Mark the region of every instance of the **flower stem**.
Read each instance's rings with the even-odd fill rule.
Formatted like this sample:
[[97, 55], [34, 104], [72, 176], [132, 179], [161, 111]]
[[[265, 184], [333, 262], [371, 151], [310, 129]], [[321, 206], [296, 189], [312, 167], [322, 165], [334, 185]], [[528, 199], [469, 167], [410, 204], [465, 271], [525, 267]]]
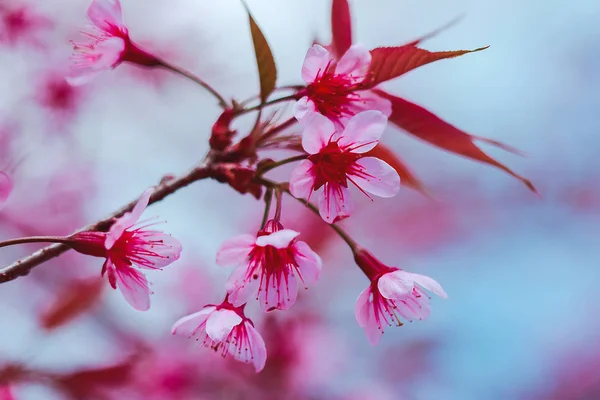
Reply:
[[257, 146], [258, 148], [262, 144], [268, 139], [285, 129], [289, 127], [294, 125], [297, 121], [295, 117], [292, 117], [264, 134], [264, 135], [259, 138], [257, 142]]
[[307, 158], [308, 155], [304, 154], [302, 155], [294, 156], [289, 158], [278, 161], [271, 164], [269, 164], [262, 168], [258, 171], [258, 175], [261, 176], [265, 173], [280, 166], [290, 163], [303, 160]]
[[250, 112], [260, 110], [265, 107], [279, 103], [298, 99], [298, 95], [296, 94], [292, 94], [294, 95], [290, 95], [278, 98], [272, 100], [249, 108], [245, 108], [241, 110], [237, 113], [237, 115], [241, 115]]
[[228, 105], [223, 96], [222, 96], [209, 84], [197, 76], [190, 72], [182, 68], [174, 66], [166, 62], [167, 61], [160, 60], [161, 66], [166, 69], [176, 73], [198, 84], [211, 93], [218, 101], [221, 108], [226, 109]]
[[264, 197], [265, 205], [265, 209], [261, 225], [261, 229], [264, 228], [268, 218], [271, 206], [272, 199], [273, 195], [273, 188], [269, 187], [266, 192]]
[[66, 244], [70, 243], [69, 239], [65, 237], [47, 236], [34, 236], [30, 237], [26, 237], [6, 240], [0, 242], [0, 248], [9, 246], [13, 245], [29, 243], [62, 243]]

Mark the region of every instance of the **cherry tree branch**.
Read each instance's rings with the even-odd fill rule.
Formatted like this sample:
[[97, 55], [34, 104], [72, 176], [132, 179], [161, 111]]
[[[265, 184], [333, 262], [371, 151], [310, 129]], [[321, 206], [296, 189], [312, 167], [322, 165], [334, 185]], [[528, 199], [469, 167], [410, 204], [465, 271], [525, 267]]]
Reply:
[[[61, 255], [71, 248], [64, 244], [54, 244], [43, 248], [24, 258], [0, 270], [0, 283], [9, 282], [19, 277], [28, 275], [31, 270], [41, 264]], [[215, 167], [208, 156], [208, 160], [205, 164], [194, 167], [186, 173], [178, 177], [165, 179], [156, 187], [149, 200], [149, 205], [158, 202], [170, 195], [194, 182], [204, 179], [212, 177], [215, 171]], [[135, 199], [106, 218], [84, 227], [77, 231], [107, 231], [116, 219], [131, 211], [139, 199]]]

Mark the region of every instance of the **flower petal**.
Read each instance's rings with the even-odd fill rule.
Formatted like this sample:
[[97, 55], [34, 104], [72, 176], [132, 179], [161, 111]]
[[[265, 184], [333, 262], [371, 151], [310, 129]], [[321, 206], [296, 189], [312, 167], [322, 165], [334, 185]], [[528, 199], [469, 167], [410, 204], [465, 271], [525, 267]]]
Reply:
[[336, 74], [345, 75], [350, 75], [354, 77], [363, 77], [367, 72], [371, 63], [371, 55], [368, 49], [363, 44], [356, 44], [351, 46], [345, 54], [340, 59], [336, 67]]
[[113, 27], [124, 28], [121, 5], [119, 0], [94, 0], [88, 9], [88, 16], [95, 26], [106, 32], [110, 32]]
[[362, 91], [354, 91], [355, 100], [350, 104], [355, 113], [356, 114], [362, 111], [373, 110], [379, 111], [387, 117], [391, 116], [392, 110], [392, 103], [387, 99], [378, 95], [372, 91], [366, 90]]
[[150, 307], [150, 292], [147, 279], [144, 274], [127, 265], [116, 265], [116, 269], [117, 285], [125, 299], [131, 306], [140, 311], [147, 311]]
[[154, 189], [150, 188], [145, 191], [141, 196], [131, 212], [126, 213], [115, 222], [111, 227], [107, 235], [105, 243], [105, 247], [107, 250], [111, 249], [116, 241], [120, 238], [124, 231], [134, 225], [140, 217], [149, 203], [149, 199]]
[[254, 245], [256, 240], [255, 236], [248, 234], [243, 234], [230, 238], [223, 243], [217, 253], [216, 260], [217, 264], [221, 266], [237, 266], [247, 261], [248, 256]]
[[387, 119], [385, 115], [379, 111], [373, 110], [368, 110], [357, 114], [349, 120], [338, 142], [340, 148], [345, 148], [354, 153], [364, 153], [374, 148], [377, 144], [386, 127]]
[[394, 271], [385, 274], [378, 280], [378, 288], [382, 296], [388, 299], [401, 299], [411, 295], [414, 287], [414, 283], [408, 272], [401, 270]]
[[304, 96], [297, 101], [294, 105], [294, 109], [293, 112], [295, 117], [298, 121], [303, 122], [306, 118], [310, 118], [311, 115], [317, 111], [315, 103], [306, 96]]
[[268, 275], [270, 276], [262, 282], [259, 293], [259, 301], [263, 311], [268, 312], [275, 309], [284, 310], [291, 308], [297, 299], [298, 289], [297, 281], [295, 275], [290, 271], [286, 271], [279, 274]]
[[328, 51], [323, 47], [315, 43], [307, 52], [302, 68], [302, 72], [301, 72], [303, 80], [308, 84], [312, 83], [320, 72], [326, 69], [328, 64], [332, 59], [332, 57]]
[[[121, 58], [125, 47], [125, 43], [123, 39], [119, 37], [110, 37], [95, 44], [93, 50], [88, 51], [92, 54], [81, 54], [73, 56], [74, 62], [71, 67], [69, 76], [65, 78], [69, 84], [76, 86], [84, 84], [88, 82], [99, 73], [114, 67], [122, 61]], [[82, 50], [87, 52], [88, 50]]]
[[13, 182], [9, 175], [8, 175], [4, 172], [0, 171], [0, 205], [2, 205], [7, 200], [11, 193], [13, 188]]
[[320, 214], [325, 222], [332, 223], [342, 220], [350, 216], [353, 210], [353, 204], [348, 189], [344, 187], [330, 183], [326, 183], [323, 188], [323, 191], [319, 197], [318, 205]]
[[427, 276], [419, 274], [413, 273], [409, 273], [411, 277], [414, 281], [416, 283], [425, 289], [437, 295], [442, 298], [446, 299], [448, 297], [446, 293], [442, 287], [438, 282], [431, 278]]
[[371, 286], [369, 286], [361, 292], [358, 297], [356, 302], [355, 309], [355, 316], [358, 324], [362, 329], [366, 326], [369, 320], [369, 315], [371, 312], [372, 306], [370, 302], [371, 290]]
[[[261, 371], [264, 367], [266, 362], [267, 354], [265, 343], [262, 337], [254, 327], [247, 320], [244, 323], [246, 329], [248, 340], [248, 344], [251, 355], [251, 361], [254, 366], [257, 373]], [[234, 358], [237, 356], [233, 353]]]
[[310, 117], [305, 119], [306, 121], [302, 135], [302, 145], [305, 151], [310, 154], [316, 154], [327, 145], [335, 133], [335, 128], [333, 123], [326, 117], [318, 113], [314, 113]]
[[259, 276], [249, 275], [248, 266], [242, 265], [234, 270], [228, 279], [225, 285], [225, 289], [229, 295], [229, 300], [236, 308], [250, 301], [253, 296], [255, 296], [258, 290], [260, 282]]
[[133, 238], [137, 241], [139, 240], [140, 244], [135, 246], [131, 246], [131, 250], [130, 259], [135, 266], [139, 268], [150, 269], [159, 269], [169, 265], [180, 258], [182, 247], [179, 241], [171, 236], [160, 231], [148, 230], [140, 230], [135, 232]]
[[380, 197], [393, 197], [400, 191], [400, 178], [396, 170], [384, 161], [374, 157], [364, 157], [358, 160], [354, 163], [362, 169], [355, 174], [352, 174], [350, 178], [359, 188]]
[[314, 187], [315, 180], [315, 176], [312, 171], [314, 164], [309, 160], [302, 160], [295, 168], [292, 172], [289, 182], [289, 189], [292, 195], [297, 198], [304, 199], [309, 197]]
[[212, 313], [208, 318], [206, 324], [206, 333], [211, 339], [217, 342], [223, 342], [231, 332], [234, 327], [242, 322], [242, 318], [234, 311], [227, 309], [221, 309]]
[[189, 337], [195, 336], [198, 332], [200, 327], [205, 324], [209, 316], [212, 312], [216, 310], [216, 306], [208, 306], [197, 312], [183, 317], [176, 321], [173, 326], [171, 331], [173, 335], [180, 334]]
[[308, 244], [302, 241], [298, 241], [293, 245], [294, 253], [294, 259], [298, 265], [300, 274], [302, 279], [305, 284], [310, 285], [314, 284], [320, 276], [322, 268], [322, 261], [319, 255], [310, 248]]
[[272, 246], [278, 249], [283, 249], [287, 248], [290, 244], [300, 233], [289, 229], [284, 229], [272, 233], [268, 235], [259, 236], [256, 240], [256, 245], [262, 247], [268, 246]]

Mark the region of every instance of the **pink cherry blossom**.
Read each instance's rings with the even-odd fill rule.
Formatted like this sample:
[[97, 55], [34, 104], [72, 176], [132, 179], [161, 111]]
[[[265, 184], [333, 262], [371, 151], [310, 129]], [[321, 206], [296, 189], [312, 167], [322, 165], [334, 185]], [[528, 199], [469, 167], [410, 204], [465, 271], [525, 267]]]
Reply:
[[443, 298], [447, 298], [447, 295], [439, 283], [429, 277], [413, 273], [394, 267], [388, 267], [364, 249], [358, 249], [355, 253], [355, 260], [371, 281], [370, 285], [362, 291], [356, 302], [355, 315], [358, 323], [365, 331], [367, 338], [372, 345], [377, 345], [384, 331], [384, 325], [402, 325], [401, 319], [412, 321], [414, 319], [422, 320], [428, 317], [430, 313], [429, 298], [423, 289], [427, 290]]
[[307, 87], [299, 93], [304, 96], [296, 103], [294, 112], [297, 119], [301, 120], [315, 113], [320, 113], [332, 121], [339, 128], [343, 127], [351, 117], [362, 111], [369, 110], [376, 110], [382, 112], [387, 118], [391, 113], [391, 104], [389, 100], [383, 98], [368, 90], [360, 90], [360, 85], [365, 78], [371, 62], [371, 55], [367, 48], [359, 44], [351, 46], [348, 50], [338, 61], [322, 46], [315, 44], [308, 51], [302, 69], [302, 78], [307, 83]]
[[85, 34], [86, 42], [73, 42], [75, 53], [72, 58], [72, 70], [70, 75], [67, 79], [69, 83], [76, 85], [85, 83], [102, 71], [114, 68], [123, 62], [129, 62], [139, 65], [149, 67], [160, 65], [160, 61], [155, 57], [141, 49], [131, 41], [128, 30], [123, 21], [121, 5], [119, 0], [93, 0], [88, 10], [88, 17], [93, 25]]
[[284, 229], [279, 222], [271, 220], [266, 223], [264, 228], [255, 236], [248, 234], [234, 237], [226, 241], [221, 247], [217, 254], [217, 263], [222, 266], [239, 266], [231, 275], [226, 285], [230, 301], [236, 306], [247, 303], [255, 294], [263, 310], [268, 311], [275, 309], [285, 310], [290, 308], [296, 301], [298, 290], [297, 276], [305, 286], [315, 283], [319, 278], [322, 266], [321, 258], [304, 242], [296, 239], [299, 233], [289, 229]]
[[43, 47], [43, 41], [40, 39], [45, 31], [52, 28], [53, 24], [49, 19], [39, 14], [30, 6], [22, 4], [24, 2], [16, 1], [9, 1], [3, 0], [0, 4], [0, 43], [6, 43], [10, 45], [15, 45], [21, 42], [30, 44], [39, 48]]
[[244, 305], [237, 307], [230, 303], [227, 298], [219, 305], [208, 305], [198, 312], [181, 318], [173, 325], [172, 334], [181, 334], [190, 338], [195, 337], [198, 342], [216, 351], [221, 350], [222, 356], [230, 355], [235, 359], [242, 362], [252, 364], [258, 373], [265, 367], [267, 353], [264, 341], [251, 320], [244, 315]]
[[374, 148], [377, 144], [385, 128], [387, 119], [380, 111], [363, 111], [350, 119], [343, 131], [337, 130], [332, 122], [320, 114], [314, 114], [306, 123], [302, 138], [303, 149], [309, 154], [307, 159], [299, 163], [292, 173], [290, 180], [290, 191], [297, 198], [309, 198], [313, 192], [319, 191], [318, 205], [321, 217], [329, 224], [351, 216], [353, 207], [348, 190], [348, 181], [369, 197], [367, 192], [382, 197], [391, 197], [397, 194], [400, 188], [400, 179], [398, 173], [387, 163], [375, 157], [364, 157], [363, 154]]
[[107, 275], [110, 284], [114, 290], [118, 287], [128, 303], [138, 310], [144, 311], [150, 308], [150, 291], [145, 275], [133, 267], [144, 269], [161, 269], [175, 261], [179, 258], [182, 249], [180, 243], [172, 237], [160, 231], [147, 229], [150, 225], [144, 222], [137, 224], [138, 220], [147, 206], [153, 189], [148, 189], [143, 194], [132, 211], [124, 215], [113, 224], [108, 232], [86, 231], [72, 235], [68, 240], [68, 244], [77, 251], [89, 255], [106, 258], [102, 271], [102, 275]]

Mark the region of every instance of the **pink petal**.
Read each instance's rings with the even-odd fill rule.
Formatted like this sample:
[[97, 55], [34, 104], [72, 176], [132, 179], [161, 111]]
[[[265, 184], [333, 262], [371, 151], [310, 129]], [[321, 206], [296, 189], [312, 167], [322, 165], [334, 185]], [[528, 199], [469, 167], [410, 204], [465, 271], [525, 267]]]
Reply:
[[172, 334], [180, 334], [188, 337], [192, 337], [197, 333], [198, 329], [201, 325], [205, 324], [209, 316], [212, 312], [216, 310], [216, 306], [208, 306], [197, 312], [186, 316], [181, 318], [175, 322], [172, 328]]
[[336, 74], [345, 75], [351, 75], [355, 77], [363, 77], [367, 72], [371, 63], [371, 55], [368, 49], [363, 44], [356, 44], [351, 46], [345, 54], [340, 59], [336, 67]]
[[260, 278], [254, 279], [254, 276], [248, 276], [248, 265], [242, 265], [234, 270], [228, 279], [225, 285], [225, 289], [229, 295], [229, 300], [236, 308], [250, 301], [252, 297], [256, 295], [260, 284]]
[[206, 333], [211, 339], [217, 342], [223, 342], [231, 332], [234, 327], [242, 322], [242, 318], [234, 311], [226, 309], [221, 309], [210, 314], [206, 323]]
[[268, 235], [260, 236], [256, 239], [256, 245], [262, 247], [268, 246], [272, 246], [278, 249], [283, 249], [287, 248], [290, 244], [300, 233], [289, 229], [284, 229], [272, 233]]
[[[160, 231], [145, 230], [135, 234], [135, 238], [149, 242], [143, 249], [134, 255], [142, 259], [146, 262], [144, 263], [137, 263], [133, 257], [132, 260], [137, 267], [148, 269], [159, 269], [169, 265], [180, 258], [182, 247], [179, 241], [171, 236]], [[143, 265], [147, 263], [148, 265]]]
[[293, 112], [295, 117], [298, 121], [303, 122], [306, 118], [310, 118], [310, 116], [316, 112], [316, 107], [313, 101], [306, 96], [301, 98], [294, 104], [294, 108]]
[[426, 295], [423, 293], [420, 297], [416, 297], [412, 295], [401, 300], [396, 300], [395, 302], [397, 307], [396, 311], [406, 319], [409, 320], [422, 320], [427, 318], [430, 314], [431, 310]]
[[237, 266], [247, 261], [248, 256], [254, 245], [256, 240], [255, 236], [248, 234], [243, 234], [230, 238], [223, 243], [217, 253], [216, 260], [217, 264], [221, 266]]
[[[263, 339], [256, 329], [254, 328], [250, 322], [246, 321], [244, 323], [246, 330], [248, 338], [248, 345], [250, 353], [252, 357], [251, 361], [254, 366], [257, 373], [261, 371], [264, 367], [266, 362], [267, 354], [265, 343]], [[235, 358], [238, 357], [235, 353], [231, 355]]]
[[309, 160], [302, 160], [295, 168], [292, 172], [289, 182], [289, 187], [291, 194], [295, 197], [304, 199], [308, 198], [314, 187], [315, 177], [312, 171], [314, 164]]
[[316, 154], [327, 145], [335, 133], [335, 128], [333, 123], [326, 117], [320, 114], [316, 113], [310, 116], [306, 121], [302, 135], [302, 145], [305, 151], [310, 154]]
[[322, 268], [322, 261], [319, 255], [310, 248], [308, 244], [302, 241], [298, 241], [293, 245], [294, 255], [294, 259], [298, 265], [302, 279], [306, 284], [311, 285], [315, 283], [320, 276]]
[[88, 16], [95, 26], [106, 32], [111, 32], [112, 27], [124, 28], [121, 6], [119, 0], [94, 0], [88, 9]]
[[76, 63], [72, 65], [70, 73], [66, 79], [69, 84], [76, 86], [84, 84], [88, 82], [99, 73], [112, 68], [116, 66], [121, 60], [122, 55], [125, 48], [125, 43], [123, 39], [119, 37], [112, 37], [103, 40], [96, 45], [93, 50], [90, 50], [91, 55], [79, 55]]
[[371, 286], [369, 286], [361, 292], [358, 297], [356, 302], [355, 309], [355, 316], [358, 324], [362, 329], [366, 326], [369, 320], [370, 310], [373, 308], [370, 302], [371, 290]]
[[317, 44], [315, 44], [308, 50], [302, 67], [302, 72], [301, 72], [303, 80], [308, 84], [312, 83], [320, 72], [324, 70], [332, 59], [330, 53], [323, 47]]
[[142, 273], [127, 265], [117, 265], [116, 271], [117, 281], [117, 285], [125, 299], [131, 306], [140, 311], [147, 311], [150, 307], [150, 291], [146, 277]]
[[111, 249], [116, 241], [120, 238], [124, 231], [134, 225], [140, 217], [149, 203], [149, 199], [154, 189], [147, 189], [142, 195], [131, 212], [126, 213], [115, 222], [111, 227], [107, 235], [105, 243], [105, 247], [107, 250]]
[[264, 282], [260, 288], [259, 297], [259, 301], [262, 309], [266, 312], [270, 311], [274, 309], [285, 310], [291, 308], [297, 299], [298, 289], [297, 281], [295, 276], [291, 271], [287, 275], [283, 273], [276, 275], [271, 275], [269, 282]]
[[382, 296], [388, 299], [402, 299], [411, 294], [414, 287], [414, 283], [410, 276], [410, 274], [402, 270], [398, 270], [396, 271], [384, 274], [378, 281], [378, 288]]
[[0, 171], [0, 205], [4, 203], [7, 200], [11, 193], [13, 188], [13, 183], [11, 178], [4, 172]]
[[396, 170], [384, 161], [374, 157], [364, 157], [358, 160], [354, 163], [359, 166], [362, 170], [350, 177], [354, 183], [364, 190], [377, 196], [386, 198], [395, 196], [400, 191], [400, 178]]
[[369, 316], [369, 320], [365, 327], [363, 328], [366, 334], [368, 342], [373, 346], [377, 346], [381, 339], [384, 332], [383, 329], [377, 321], [374, 312], [372, 311]]
[[427, 276], [419, 274], [413, 273], [409, 273], [412, 279], [419, 285], [425, 289], [437, 295], [442, 298], [446, 299], [448, 297], [446, 293], [442, 287], [438, 282], [431, 278]]
[[318, 205], [320, 214], [325, 222], [332, 223], [342, 220], [350, 216], [353, 210], [353, 206], [348, 189], [338, 185], [328, 183], [323, 186], [323, 191], [319, 197]]
[[378, 111], [374, 110], [368, 110], [357, 114], [349, 120], [338, 142], [340, 148], [345, 148], [354, 153], [364, 153], [374, 148], [377, 144], [386, 127], [387, 119], [385, 115]]
[[357, 91], [353, 93], [357, 98], [351, 104], [356, 114], [362, 111], [373, 110], [379, 111], [387, 117], [391, 116], [392, 110], [392, 105], [391, 101], [382, 97], [371, 91], [364, 90], [366, 91]]

